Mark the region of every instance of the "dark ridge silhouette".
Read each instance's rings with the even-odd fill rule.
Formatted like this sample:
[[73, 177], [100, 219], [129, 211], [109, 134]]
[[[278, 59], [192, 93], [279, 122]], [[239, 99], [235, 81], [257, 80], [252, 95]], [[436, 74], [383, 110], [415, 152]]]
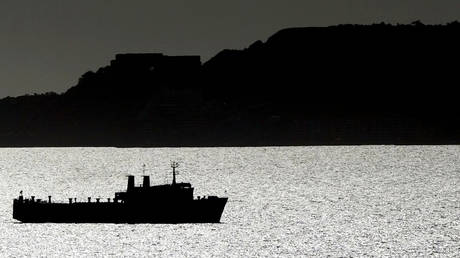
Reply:
[[63, 94], [47, 94], [0, 99], [0, 146], [250, 146], [370, 144], [460, 144], [460, 120], [457, 97], [454, 90], [458, 80], [457, 68], [460, 57], [458, 35], [460, 31], [460, 23], [454, 22], [444, 25], [423, 25], [419, 21], [408, 25], [375, 24], [371, 25], [345, 25], [317, 28], [291, 28], [278, 31], [265, 42], [257, 41], [244, 50], [224, 50], [202, 65], [199, 56], [167, 56], [160, 54], [118, 54], [107, 67], [85, 73], [76, 85]]

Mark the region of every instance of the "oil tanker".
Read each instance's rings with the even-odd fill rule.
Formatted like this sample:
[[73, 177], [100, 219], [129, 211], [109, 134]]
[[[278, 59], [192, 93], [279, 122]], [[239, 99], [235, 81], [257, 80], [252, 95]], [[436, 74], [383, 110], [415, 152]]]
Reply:
[[13, 218], [19, 221], [27, 223], [149, 223], [219, 223], [228, 198], [213, 196], [194, 197], [193, 193], [194, 189], [190, 183], [176, 183], [176, 169], [179, 163], [173, 162], [171, 166], [173, 170], [173, 179], [171, 184], [158, 185], [150, 186], [150, 176], [143, 176], [143, 185], [135, 186], [135, 176], [128, 176], [127, 190], [123, 192], [116, 192], [113, 200], [101, 201], [99, 197], [92, 201], [90, 197], [84, 202], [77, 202], [75, 198], [69, 198], [68, 202], [53, 202], [50, 195], [47, 200], [35, 199], [36, 197], [24, 198], [21, 191], [19, 197], [13, 200]]

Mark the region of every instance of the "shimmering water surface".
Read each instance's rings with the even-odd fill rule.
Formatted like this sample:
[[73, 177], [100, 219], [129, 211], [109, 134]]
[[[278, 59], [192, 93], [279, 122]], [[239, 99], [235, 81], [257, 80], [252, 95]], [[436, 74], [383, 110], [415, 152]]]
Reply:
[[[145, 149], [89, 148], [44, 148], [0, 149], [0, 256], [137, 256], [183, 256], [192, 257], [215, 256], [315, 256], [408, 255], [412, 256], [431, 255], [454, 256], [460, 254], [460, 146], [346, 146], [340, 147], [206, 148], [149, 148]], [[181, 161], [179, 181], [192, 182], [196, 195], [210, 195], [229, 196], [220, 224], [153, 225], [149, 224], [21, 224], [12, 219], [12, 201], [22, 189], [25, 196], [34, 195], [45, 200], [49, 194], [56, 200], [66, 201], [69, 196], [85, 201], [88, 196], [105, 198], [113, 196], [113, 192], [126, 189], [126, 174], [142, 175], [142, 164], [146, 164], [146, 173], [151, 175], [153, 185], [171, 181], [169, 164], [172, 159]]]

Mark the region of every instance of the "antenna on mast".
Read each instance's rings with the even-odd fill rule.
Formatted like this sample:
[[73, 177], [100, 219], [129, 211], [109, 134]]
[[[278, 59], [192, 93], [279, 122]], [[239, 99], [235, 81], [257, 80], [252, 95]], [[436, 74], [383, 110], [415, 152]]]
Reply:
[[171, 162], [171, 166], [173, 169], [173, 180], [172, 185], [175, 185], [176, 183], [176, 173], [175, 168], [179, 167], [179, 163], [175, 161], [173, 161]]

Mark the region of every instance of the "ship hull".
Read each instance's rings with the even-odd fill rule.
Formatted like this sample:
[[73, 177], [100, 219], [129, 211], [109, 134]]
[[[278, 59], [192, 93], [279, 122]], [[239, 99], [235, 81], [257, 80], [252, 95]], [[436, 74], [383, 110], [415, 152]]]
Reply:
[[173, 223], [219, 223], [223, 211], [228, 198], [214, 198], [212, 199], [202, 199], [178, 202], [158, 203], [125, 203], [105, 202], [57, 203], [35, 202], [27, 202], [16, 200], [13, 203], [13, 218], [19, 221], [27, 223], [134, 223], [156, 223], [160, 224]]

